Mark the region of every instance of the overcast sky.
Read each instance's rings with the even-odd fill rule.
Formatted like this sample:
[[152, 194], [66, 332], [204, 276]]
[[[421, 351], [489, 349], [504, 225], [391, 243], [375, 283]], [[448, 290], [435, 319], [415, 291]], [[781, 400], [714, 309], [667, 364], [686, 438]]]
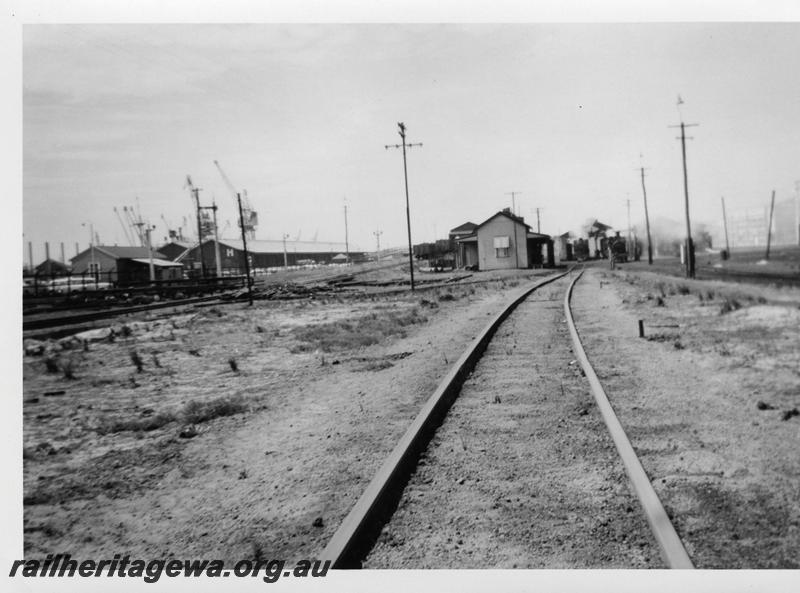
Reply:
[[143, 217], [157, 225], [156, 239], [166, 234], [162, 216], [174, 226], [196, 228], [185, 176], [190, 173], [205, 204], [215, 197], [227, 238], [237, 233], [235, 202], [212, 162], [217, 158], [236, 187], [246, 190], [261, 219], [256, 238], [277, 240], [285, 233], [304, 240], [344, 241], [344, 202], [348, 205], [350, 241], [363, 250], [375, 249], [374, 231], [380, 230], [382, 247], [406, 243], [402, 153], [383, 146], [400, 142], [396, 122], [406, 123], [409, 142], [424, 144], [408, 151], [408, 168], [413, 242], [445, 237], [448, 230], [468, 220], [478, 223], [513, 201], [508, 193], [515, 190], [517, 211], [536, 227], [534, 208], [541, 208], [542, 232], [553, 234], [579, 229], [589, 217], [625, 228], [627, 198], [634, 224], [644, 219], [639, 167], [644, 165], [651, 216], [683, 220], [683, 182], [679, 131], [667, 127], [681, 122], [698, 123], [687, 146], [691, 213], [698, 222], [720, 223], [720, 196], [725, 196], [729, 211], [767, 205], [773, 188], [778, 200], [794, 198], [795, 180], [800, 179], [800, 26], [796, 24], [687, 24], [347, 25], [26, 25], [23, 29], [23, 241], [35, 243], [37, 263], [44, 257], [43, 242], [50, 241], [52, 256], [63, 241], [71, 258], [76, 240], [86, 247], [89, 233], [80, 223], [91, 221], [103, 244], [127, 242], [113, 209], [139, 203]]

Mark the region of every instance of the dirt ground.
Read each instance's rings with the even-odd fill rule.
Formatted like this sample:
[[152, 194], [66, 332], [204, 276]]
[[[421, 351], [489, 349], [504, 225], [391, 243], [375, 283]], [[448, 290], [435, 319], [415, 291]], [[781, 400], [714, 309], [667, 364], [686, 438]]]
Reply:
[[[68, 349], [23, 357], [24, 541], [27, 558], [67, 551], [75, 557], [104, 557], [110, 552], [142, 557], [284, 558], [290, 560], [317, 555], [451, 364], [520, 280], [508, 275], [493, 282], [409, 294], [200, 308], [183, 315], [117, 324], [115, 341], [76, 342]], [[800, 545], [800, 417], [793, 413], [800, 405], [799, 291], [682, 281], [626, 270], [590, 270], [575, 292], [576, 323], [605, 388], [697, 567], [797, 568]], [[570, 430], [586, 431], [588, 417], [570, 418]], [[638, 339], [636, 320], [644, 318], [648, 339]], [[649, 565], [640, 554], [629, 566]]]
[[533, 293], [502, 325], [466, 383], [415, 472], [396, 511], [364, 564], [366, 568], [627, 568], [662, 567], [655, 542], [626, 479], [625, 471], [575, 358], [563, 311], [563, 298], [571, 277], [565, 277]]
[[214, 557], [232, 561], [244, 558], [298, 559], [318, 554], [451, 363], [503, 302], [506, 292], [540, 272], [494, 274], [495, 281], [411, 294], [257, 303], [251, 308], [241, 304], [202, 308], [183, 315], [145, 318], [114, 325], [116, 338], [93, 341], [64, 340], [64, 349], [50, 342], [43, 353], [26, 355], [23, 361], [24, 544], [27, 558], [67, 551], [75, 557], [103, 557], [112, 551], [139, 557]]
[[[592, 269], [577, 286], [573, 301], [576, 323], [589, 356], [629, 437], [697, 568], [797, 568], [800, 563], [800, 414], [800, 290], [668, 278], [645, 272], [628, 272], [623, 265], [615, 272]], [[646, 339], [638, 338], [638, 319], [644, 320]]]

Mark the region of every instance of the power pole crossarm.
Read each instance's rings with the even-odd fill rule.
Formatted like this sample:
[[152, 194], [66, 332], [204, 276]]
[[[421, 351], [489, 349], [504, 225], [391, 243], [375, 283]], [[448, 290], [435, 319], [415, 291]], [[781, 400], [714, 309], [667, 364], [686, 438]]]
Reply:
[[406, 144], [406, 129], [404, 123], [398, 122], [399, 134], [402, 139], [402, 144], [397, 145], [385, 145], [386, 150], [391, 147], [396, 148], [402, 148], [403, 154], [404, 176], [405, 183], [406, 211], [408, 239], [410, 274], [411, 291], [415, 292], [413, 257], [413, 248], [411, 238], [410, 213], [409, 200], [406, 149], [415, 146], [422, 146], [422, 143], [410, 144]]

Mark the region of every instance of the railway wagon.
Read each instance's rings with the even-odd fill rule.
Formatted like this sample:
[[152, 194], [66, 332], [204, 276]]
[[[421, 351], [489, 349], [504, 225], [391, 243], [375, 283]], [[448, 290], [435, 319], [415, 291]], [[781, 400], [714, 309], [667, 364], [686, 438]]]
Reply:
[[627, 241], [618, 235], [609, 239], [608, 240], [609, 257], [616, 263], [624, 263], [628, 261], [628, 254]]

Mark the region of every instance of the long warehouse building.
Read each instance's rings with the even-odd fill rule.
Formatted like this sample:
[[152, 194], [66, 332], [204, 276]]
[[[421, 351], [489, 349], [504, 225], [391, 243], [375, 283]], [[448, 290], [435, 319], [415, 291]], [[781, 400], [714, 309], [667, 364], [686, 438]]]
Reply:
[[[325, 264], [366, 261], [367, 254], [353, 246], [348, 247], [345, 243], [332, 242], [265, 240], [246, 241], [251, 270], [264, 270], [289, 266], [298, 266], [312, 264]], [[237, 274], [244, 273], [243, 262], [244, 247], [241, 239], [220, 239], [219, 244], [220, 264], [223, 274]], [[200, 263], [197, 244], [192, 245], [182, 242], [172, 242], [158, 249], [189, 269], [200, 270]], [[207, 270], [213, 272], [216, 268], [216, 250], [215, 241], [211, 239], [202, 243], [202, 262]]]

